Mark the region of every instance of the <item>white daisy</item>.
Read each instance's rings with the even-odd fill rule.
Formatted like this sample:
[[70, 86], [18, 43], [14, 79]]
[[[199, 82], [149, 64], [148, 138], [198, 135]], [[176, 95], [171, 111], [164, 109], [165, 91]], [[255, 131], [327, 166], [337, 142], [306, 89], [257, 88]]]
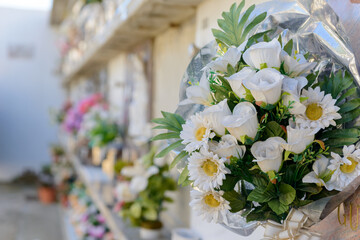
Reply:
[[189, 162], [188, 166], [189, 172], [189, 179], [194, 181], [194, 185], [202, 190], [207, 191], [212, 190], [219, 187], [223, 184], [223, 180], [226, 178], [226, 174], [230, 173], [229, 169], [225, 167], [226, 158], [220, 158], [215, 154], [204, 149], [201, 149], [200, 152], [194, 152], [189, 158]]
[[208, 150], [208, 143], [209, 139], [213, 138], [215, 135], [210, 127], [208, 119], [207, 119], [200, 113], [195, 113], [197, 114], [191, 116], [186, 122], [186, 123], [182, 125], [183, 129], [180, 134], [180, 138], [183, 139], [182, 144], [186, 145], [185, 150], [190, 153], [203, 147]]
[[314, 129], [314, 132], [316, 132], [320, 129], [323, 129], [331, 125], [335, 126], [337, 124], [334, 120], [342, 118], [341, 116], [337, 111], [341, 108], [335, 106], [336, 100], [332, 98], [330, 94], [325, 95], [324, 91], [320, 91], [320, 87], [316, 87], [315, 89], [310, 88], [307, 90], [304, 89], [302, 92], [302, 97], [308, 98], [302, 103], [306, 108], [306, 111], [302, 114], [296, 115], [296, 123], [302, 128], [309, 128]]
[[245, 145], [239, 145], [237, 139], [233, 136], [229, 134], [222, 136], [220, 141], [219, 142], [213, 141], [209, 142], [209, 144], [210, 150], [216, 154], [221, 158], [225, 158], [229, 159], [231, 157], [236, 157], [240, 159], [243, 158], [244, 155], [246, 151], [246, 149]]
[[314, 162], [312, 167], [313, 171], [304, 176], [303, 180], [303, 183], [314, 183], [321, 187], [322, 186], [326, 186], [327, 178], [331, 175], [331, 171], [328, 168], [329, 163], [329, 159], [322, 155], [319, 155], [319, 158]]
[[224, 191], [215, 192], [217, 191], [200, 192], [192, 189], [191, 194], [192, 201], [191, 199], [190, 205], [198, 215], [202, 216], [204, 220], [215, 223], [219, 223], [226, 220], [226, 214], [230, 209], [229, 202], [222, 197]]
[[333, 171], [333, 174], [330, 180], [327, 184], [327, 188], [330, 190], [334, 190], [341, 191], [357, 177], [360, 175], [360, 164], [358, 164], [360, 159], [360, 149], [355, 149], [354, 145], [349, 146], [343, 146], [343, 158], [338, 154], [332, 152], [331, 155], [333, 159], [330, 160], [330, 164], [328, 167], [329, 170]]

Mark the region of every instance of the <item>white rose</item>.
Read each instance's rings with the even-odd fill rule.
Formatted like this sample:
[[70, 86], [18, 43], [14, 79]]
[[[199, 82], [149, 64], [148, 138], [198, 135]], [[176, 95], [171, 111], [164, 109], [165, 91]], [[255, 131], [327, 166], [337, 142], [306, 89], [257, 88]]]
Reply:
[[282, 145], [285, 150], [298, 154], [302, 153], [306, 148], [306, 147], [314, 141], [315, 136], [312, 129], [308, 129], [294, 128], [290, 126], [286, 126], [287, 132], [287, 142]]
[[228, 108], [227, 100], [222, 101], [216, 105], [214, 105], [205, 109], [202, 113], [202, 114], [208, 121], [208, 123], [211, 129], [216, 133], [221, 136], [225, 134], [225, 128], [222, 122], [225, 116], [231, 115], [231, 111], [229, 107]]
[[233, 136], [229, 134], [222, 136], [221, 141], [220, 139], [219, 143], [213, 142], [209, 142], [210, 150], [216, 154], [221, 158], [225, 158], [229, 159], [231, 157], [236, 157], [240, 159], [243, 158], [244, 155], [246, 151], [246, 147], [243, 145], [239, 145], [236, 138]]
[[288, 73], [290, 77], [296, 77], [301, 75], [310, 71], [316, 66], [316, 62], [308, 62], [302, 54], [298, 54], [293, 57], [294, 56], [290, 56], [285, 52], [283, 50], [281, 58], [284, 63], [284, 70]]
[[[307, 85], [308, 81], [305, 77], [299, 77], [293, 78], [285, 77], [283, 80], [283, 86], [282, 84], [283, 92], [287, 92], [289, 94], [285, 94], [282, 96], [283, 104], [288, 107], [290, 105], [289, 112], [292, 114], [296, 114], [296, 115], [305, 113], [306, 109], [305, 105], [303, 105], [300, 101], [301, 90]], [[293, 102], [291, 105], [289, 104]]]
[[266, 68], [270, 68], [274, 67], [279, 68], [281, 64], [280, 56], [281, 50], [281, 46], [278, 40], [276, 38], [269, 42], [261, 42], [253, 45], [248, 49], [244, 52], [243, 57], [244, 61], [249, 65], [254, 68], [259, 69]]
[[208, 64], [207, 67], [215, 71], [226, 72], [227, 72], [227, 67], [229, 64], [234, 67], [237, 64], [241, 57], [243, 49], [244, 49], [245, 45], [244, 43], [237, 48], [231, 46], [223, 56], [219, 57], [213, 61]]
[[234, 110], [232, 115], [226, 116], [223, 120], [223, 124], [234, 137], [240, 141], [242, 136], [247, 136], [251, 138], [255, 138], [258, 130], [258, 125], [257, 112], [255, 107], [251, 103], [247, 102], [241, 102], [235, 106]]
[[267, 69], [269, 68], [258, 71], [253, 77], [248, 78], [243, 81], [244, 86], [249, 89], [256, 101], [260, 101], [269, 104], [273, 104], [277, 103], [280, 99], [281, 94], [282, 84], [284, 76], [274, 69]]
[[281, 145], [285, 143], [286, 143], [285, 140], [279, 137], [272, 137], [270, 138], [269, 138], [265, 141], [259, 141], [253, 144], [251, 148], [251, 152], [255, 159], [254, 161], [255, 163], [256, 161], [260, 168], [263, 172], [267, 172], [272, 170], [276, 172], [278, 172], [280, 169], [283, 159], [283, 149]]
[[241, 98], [245, 98], [246, 94], [245, 87], [244, 89], [243, 83], [244, 79], [246, 79], [252, 77], [254, 74], [255, 76], [256, 71], [251, 68], [247, 67], [246, 67], [239, 71], [238, 73], [234, 74], [227, 78], [226, 78], [228, 81], [232, 89], [235, 93], [235, 94]]
[[200, 85], [195, 85], [191, 86], [186, 89], [186, 93], [187, 99], [184, 100], [179, 103], [179, 105], [196, 104], [201, 104], [206, 106], [210, 106], [212, 101], [213, 101], [212, 96], [210, 91], [210, 87], [209, 82], [207, 78], [206, 73], [204, 73], [201, 78], [199, 84]]

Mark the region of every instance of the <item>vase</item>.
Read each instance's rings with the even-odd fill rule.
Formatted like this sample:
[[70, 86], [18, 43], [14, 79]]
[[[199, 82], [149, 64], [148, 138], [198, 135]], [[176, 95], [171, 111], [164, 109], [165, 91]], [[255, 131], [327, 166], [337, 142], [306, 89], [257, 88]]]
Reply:
[[48, 187], [42, 186], [38, 188], [38, 196], [41, 203], [46, 204], [50, 204], [55, 202], [56, 200], [56, 192], [55, 188], [51, 187]]
[[162, 223], [159, 221], [147, 221], [141, 223], [140, 231], [140, 235], [141, 239], [148, 240], [156, 240], [160, 239], [162, 227]]

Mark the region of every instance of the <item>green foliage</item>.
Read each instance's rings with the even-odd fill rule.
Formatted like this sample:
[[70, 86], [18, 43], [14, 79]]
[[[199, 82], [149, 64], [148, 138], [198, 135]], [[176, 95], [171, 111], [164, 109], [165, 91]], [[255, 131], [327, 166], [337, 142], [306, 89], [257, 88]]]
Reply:
[[[213, 34], [217, 42], [223, 44], [227, 45], [228, 47], [233, 46], [239, 47], [245, 40], [248, 36], [249, 32], [254, 28], [266, 18], [266, 12], [263, 13], [257, 16], [252, 20], [250, 22], [248, 21], [251, 13], [255, 10], [255, 5], [250, 6], [244, 13], [240, 19], [241, 12], [245, 5], [245, 0], [243, 0], [238, 6], [235, 2], [231, 7], [229, 12], [223, 12], [222, 17], [224, 18], [218, 20], [218, 25], [223, 30], [212, 29]], [[258, 37], [263, 35], [263, 34]]]
[[266, 123], [266, 129], [265, 127], [264, 133], [267, 138], [274, 137], [284, 137], [285, 135], [285, 133], [283, 129], [277, 122], [273, 121]]
[[98, 118], [97, 117], [95, 126], [89, 131], [88, 135], [90, 142], [90, 146], [92, 147], [97, 146], [101, 147], [106, 145], [114, 140], [118, 135], [119, 131], [118, 126], [116, 123], [105, 120]]
[[[156, 118], [151, 121], [159, 125], [153, 128], [156, 129], [164, 129], [169, 131], [166, 133], [162, 133], [156, 136], [151, 139], [152, 141], [165, 140], [170, 140], [175, 141], [156, 155], [155, 157], [158, 158], [164, 157], [170, 152], [182, 146], [180, 137], [180, 133], [182, 130], [182, 125], [186, 122], [180, 115], [166, 112], [162, 112], [163, 118]], [[182, 151], [173, 161], [173, 163], [169, 167], [172, 168], [187, 156], [186, 152]]]
[[[145, 221], [155, 221], [159, 220], [159, 215], [161, 211], [165, 210], [163, 204], [165, 202], [172, 202], [172, 199], [166, 196], [165, 196], [167, 191], [172, 191], [176, 190], [177, 185], [175, 181], [169, 176], [167, 176], [168, 166], [164, 165], [166, 166], [159, 168], [159, 173], [149, 177], [148, 182], [146, 189], [139, 193], [139, 196], [132, 202], [127, 202], [122, 208], [120, 213], [124, 218], [129, 219], [132, 225], [136, 226], [140, 226], [141, 223]], [[148, 162], [153, 162], [154, 158], [151, 160], [147, 159]], [[154, 156], [154, 153], [151, 153], [151, 156]]]
[[238, 212], [244, 208], [246, 204], [246, 198], [240, 194], [233, 190], [229, 191], [228, 191], [223, 194], [223, 198], [229, 201], [231, 209], [230, 211], [234, 213], [237, 212]]
[[284, 47], [283, 50], [291, 56], [292, 55], [293, 47], [293, 39], [291, 39], [291, 41], [290, 39]]

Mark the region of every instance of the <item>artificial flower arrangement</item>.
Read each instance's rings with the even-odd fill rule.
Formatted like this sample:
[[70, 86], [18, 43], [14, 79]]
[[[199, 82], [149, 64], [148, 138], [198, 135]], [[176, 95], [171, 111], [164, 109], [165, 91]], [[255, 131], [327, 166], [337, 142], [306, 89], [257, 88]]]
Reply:
[[[354, 146], [359, 139], [360, 132], [358, 127], [348, 127], [360, 114], [360, 100], [357, 95], [353, 77], [345, 70], [332, 71], [330, 76], [319, 75], [315, 70], [317, 65], [316, 56], [306, 53], [301, 54], [296, 50], [292, 39], [284, 41], [280, 35], [272, 39], [267, 35], [272, 31], [266, 31], [251, 35], [251, 30], [259, 25], [266, 17], [267, 12], [249, 18], [256, 5], [252, 6], [240, 15], [245, 4], [243, 0], [239, 5], [233, 4], [229, 12], [222, 13], [223, 19], [217, 20], [221, 30], [214, 29], [213, 33], [218, 44], [218, 55], [203, 70], [203, 76], [198, 84], [192, 82], [186, 90], [187, 98], [179, 104], [201, 104], [203, 110], [189, 116], [185, 121], [181, 115], [163, 112], [163, 117], [152, 121], [158, 125], [155, 129], [164, 129], [169, 131], [153, 138], [153, 140], [170, 140], [171, 144], [155, 157], [163, 157], [175, 149], [179, 152], [170, 166], [183, 166], [179, 179], [179, 184], [190, 185], [194, 188], [190, 204], [196, 212], [209, 222], [226, 223], [232, 214], [239, 214], [248, 221], [268, 221], [264, 235], [270, 239], [279, 239], [302, 236], [302, 228], [307, 220], [307, 216], [297, 209], [339, 192], [360, 175], [360, 150]], [[314, 240], [319, 237], [313, 234]]]
[[114, 140], [118, 135], [119, 130], [118, 126], [115, 121], [112, 120], [109, 113], [107, 108], [103, 105], [99, 105], [93, 107], [89, 112], [84, 115], [82, 127], [80, 128], [80, 132], [82, 132], [85, 137], [89, 140], [90, 147], [99, 146], [97, 147], [102, 147], [108, 144]]
[[84, 186], [79, 182], [75, 182], [71, 187], [69, 198], [70, 206], [71, 210], [70, 213], [70, 217], [71, 221], [75, 228], [75, 231], [79, 239], [86, 240], [112, 240], [113, 238], [112, 234], [106, 224], [106, 221], [94, 204], [92, 202], [90, 197], [86, 194], [86, 190]]
[[[115, 208], [123, 218], [128, 219], [133, 226], [137, 226], [154, 231], [160, 230], [162, 228], [162, 224], [160, 220], [160, 213], [165, 210], [164, 205], [165, 202], [172, 202], [171, 198], [167, 196], [167, 192], [176, 190], [176, 183], [170, 175], [169, 172], [169, 167], [163, 159], [159, 160], [154, 158], [156, 151], [153, 147], [150, 152], [139, 160], [132, 166], [128, 166], [122, 167], [121, 174], [123, 177], [123, 181], [118, 182], [115, 191], [115, 195], [118, 202]], [[142, 230], [141, 235], [146, 234], [146, 229], [144, 233]]]
[[103, 98], [101, 94], [97, 93], [96, 93], [80, 101], [75, 105], [68, 109], [64, 118], [63, 124], [63, 128], [64, 128], [66, 132], [70, 133], [76, 136], [81, 127], [83, 119], [83, 116], [93, 107], [103, 102]]

